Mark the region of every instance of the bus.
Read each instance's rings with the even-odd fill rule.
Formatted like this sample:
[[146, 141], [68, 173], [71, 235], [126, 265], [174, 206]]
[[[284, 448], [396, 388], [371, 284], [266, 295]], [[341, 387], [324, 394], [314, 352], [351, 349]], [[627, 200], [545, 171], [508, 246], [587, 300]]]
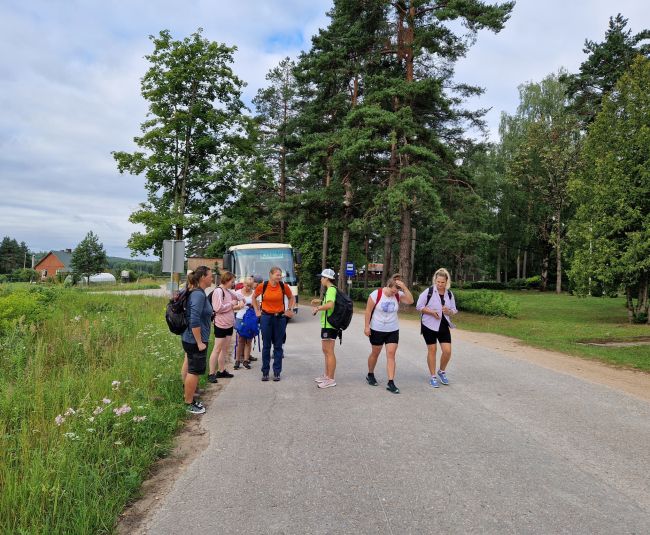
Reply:
[[231, 246], [223, 257], [223, 269], [233, 272], [238, 280], [243, 277], [253, 276], [257, 280], [267, 280], [270, 268], [276, 266], [282, 269], [283, 282], [289, 285], [295, 299], [294, 313], [298, 311], [298, 279], [295, 267], [300, 261], [300, 253], [294, 253], [291, 244], [258, 242], [243, 244]]

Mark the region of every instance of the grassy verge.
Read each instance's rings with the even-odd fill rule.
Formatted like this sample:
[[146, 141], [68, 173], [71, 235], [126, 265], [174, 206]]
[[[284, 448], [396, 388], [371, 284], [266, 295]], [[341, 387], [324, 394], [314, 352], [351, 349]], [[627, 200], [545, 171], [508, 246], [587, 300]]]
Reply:
[[135, 283], [101, 284], [92, 284], [88, 286], [78, 286], [72, 287], [76, 291], [87, 292], [126, 291], [152, 289], [158, 289], [162, 285], [154, 282], [148, 282], [146, 283]]
[[169, 450], [172, 439], [184, 415], [179, 374], [182, 355], [178, 338], [168, 332], [163, 317], [165, 299], [141, 296], [98, 295], [56, 288], [54, 300], [47, 305], [50, 316], [30, 324], [25, 314], [0, 337], [0, 518], [0, 533], [110, 533], [120, 512], [137, 491], [152, 462]]

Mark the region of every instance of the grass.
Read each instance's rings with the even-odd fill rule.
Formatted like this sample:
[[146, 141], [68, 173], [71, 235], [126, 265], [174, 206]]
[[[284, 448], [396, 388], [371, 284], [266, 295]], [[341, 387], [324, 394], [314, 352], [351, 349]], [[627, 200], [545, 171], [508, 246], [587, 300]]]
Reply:
[[81, 286], [79, 285], [73, 287], [74, 291], [89, 292], [123, 291], [154, 289], [160, 288], [161, 284], [152, 282], [141, 283], [137, 282], [131, 283], [103, 284], [94, 284]]
[[[164, 320], [165, 299], [145, 296], [96, 295], [71, 289], [53, 288], [41, 306], [48, 314], [30, 323], [31, 314], [22, 314], [0, 337], [0, 519], [0, 532], [21, 534], [108, 533], [113, 531], [116, 519], [127, 503], [134, 496], [153, 461], [169, 451], [172, 439], [185, 415], [179, 373], [182, 356], [179, 339], [167, 330]], [[0, 295], [0, 307], [6, 297], [16, 290], [4, 290]]]

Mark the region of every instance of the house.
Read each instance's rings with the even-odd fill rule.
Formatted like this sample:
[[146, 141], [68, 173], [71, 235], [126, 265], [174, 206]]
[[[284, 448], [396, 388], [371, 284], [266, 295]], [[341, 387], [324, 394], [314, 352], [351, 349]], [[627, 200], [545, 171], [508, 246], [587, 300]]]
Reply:
[[65, 249], [67, 250], [55, 251], [51, 251], [44, 256], [34, 267], [34, 270], [40, 273], [42, 280], [55, 278], [58, 273], [68, 273], [72, 272], [71, 262], [72, 254], [72, 249]]
[[204, 265], [208, 267], [215, 272], [219, 272], [223, 270], [223, 258], [191, 257], [188, 257], [187, 262], [187, 269], [193, 271], [199, 266]]

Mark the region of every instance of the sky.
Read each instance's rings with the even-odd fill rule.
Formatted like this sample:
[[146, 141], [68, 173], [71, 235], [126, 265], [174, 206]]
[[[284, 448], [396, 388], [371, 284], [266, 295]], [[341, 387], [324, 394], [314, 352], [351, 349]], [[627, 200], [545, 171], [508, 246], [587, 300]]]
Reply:
[[[1, 0], [0, 5], [0, 235], [26, 242], [32, 252], [74, 248], [90, 230], [97, 234], [109, 255], [128, 257], [127, 238], [139, 228], [127, 219], [146, 198], [143, 177], [118, 174], [111, 150], [134, 151], [134, 140], [148, 108], [140, 93], [140, 79], [149, 66], [144, 58], [153, 48], [148, 37], [168, 28], [177, 40], [203, 27], [207, 39], [237, 46], [233, 71], [247, 83], [243, 99], [249, 106], [258, 89], [265, 86], [265, 74], [286, 56], [293, 58], [310, 47], [310, 37], [327, 25], [331, 0], [240, 0], [235, 3], [218, 0], [187, 0], [183, 2], [164, 0]], [[488, 136], [496, 141], [500, 112], [514, 113], [518, 103], [518, 85], [539, 80], [563, 67], [575, 73], [586, 57], [583, 51], [585, 39], [603, 41], [609, 17], [619, 12], [629, 19], [629, 27], [635, 33], [650, 27], [650, 11], [645, 0], [562, 0], [518, 0], [510, 20], [499, 34], [480, 32], [471, 51], [456, 66], [456, 80], [484, 87], [485, 93], [467, 104], [487, 109]]]

